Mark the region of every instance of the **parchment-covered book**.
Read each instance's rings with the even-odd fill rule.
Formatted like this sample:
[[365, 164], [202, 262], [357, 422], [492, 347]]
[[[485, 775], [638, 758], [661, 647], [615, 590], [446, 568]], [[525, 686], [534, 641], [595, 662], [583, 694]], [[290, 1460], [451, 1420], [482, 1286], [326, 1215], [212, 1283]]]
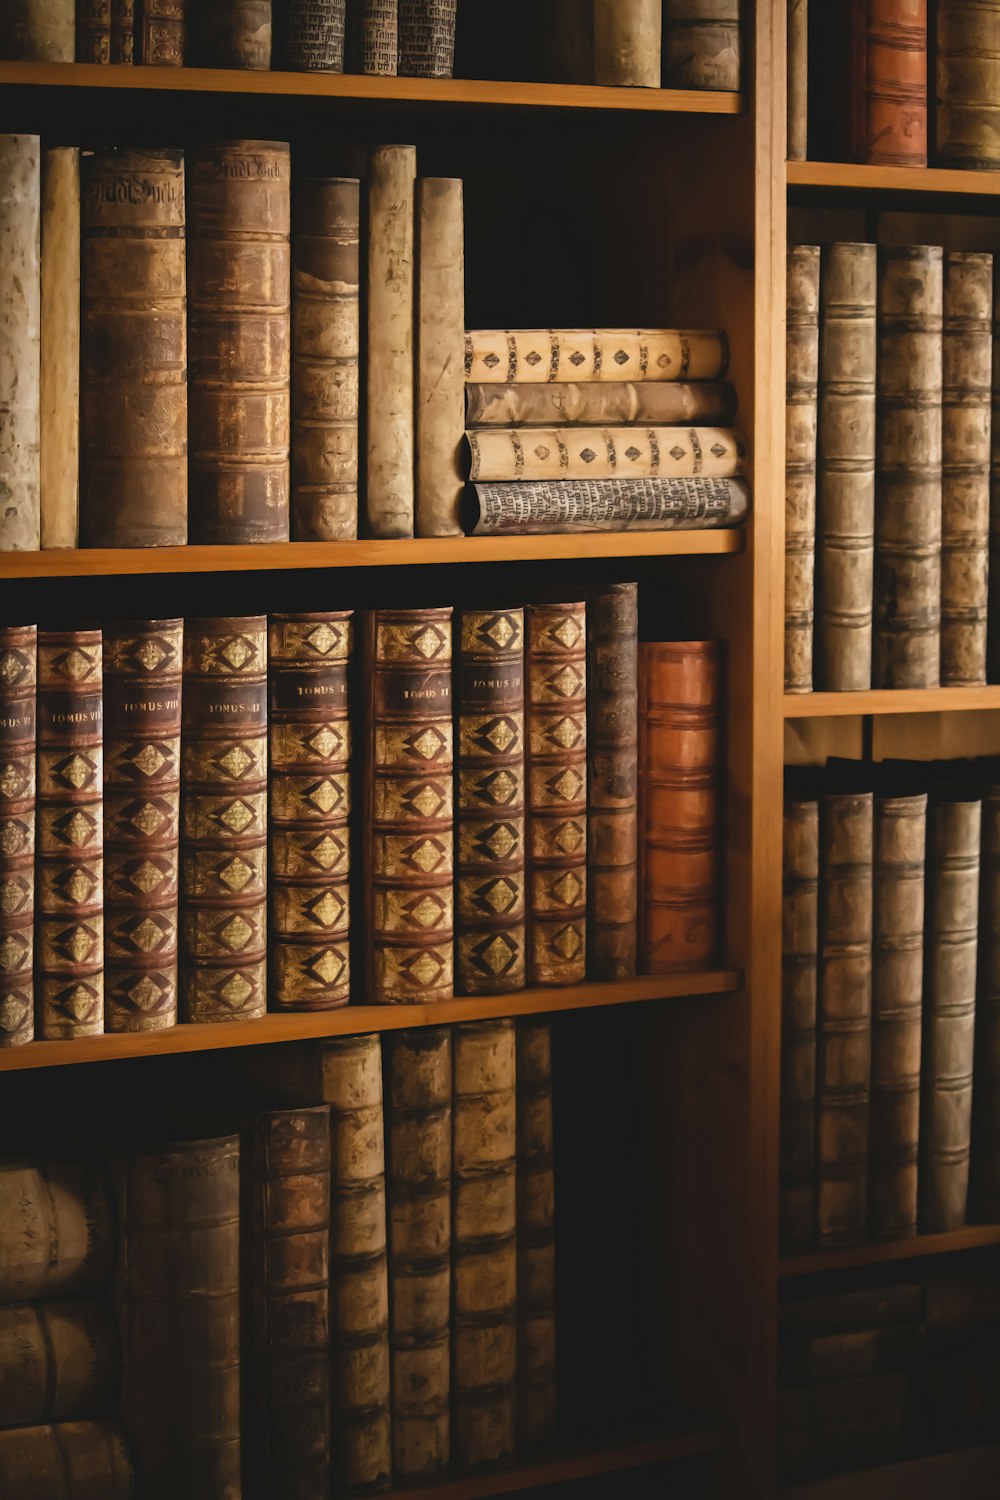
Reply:
[[521, 481], [478, 483], [470, 486], [466, 499], [466, 531], [473, 535], [551, 534], [598, 531], [721, 529], [737, 527], [749, 512], [749, 488], [745, 480], [695, 477], [631, 479]]

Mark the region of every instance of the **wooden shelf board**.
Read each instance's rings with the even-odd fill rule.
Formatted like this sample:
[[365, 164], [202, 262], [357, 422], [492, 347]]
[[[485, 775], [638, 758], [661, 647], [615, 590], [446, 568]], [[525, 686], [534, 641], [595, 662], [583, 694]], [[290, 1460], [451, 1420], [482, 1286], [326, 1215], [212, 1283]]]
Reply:
[[460, 998], [427, 1005], [348, 1005], [337, 1010], [315, 1013], [270, 1013], [260, 1020], [180, 1025], [160, 1032], [108, 1034], [65, 1041], [35, 1041], [20, 1047], [0, 1049], [0, 1072], [70, 1064], [201, 1051], [445, 1024], [498, 1017], [562, 1012], [603, 1006], [734, 992], [741, 987], [740, 974], [729, 969], [659, 976], [645, 976], [613, 983], [586, 983], [558, 988], [537, 988], [489, 997]]
[[896, 1242], [869, 1244], [847, 1249], [816, 1252], [780, 1260], [778, 1264], [779, 1278], [787, 1278], [937, 1255], [990, 1246], [1000, 1246], [1000, 1224], [968, 1226], [948, 1233], [919, 1235]]
[[0, 85], [190, 93], [215, 93], [294, 98], [306, 97], [385, 104], [616, 110], [664, 113], [739, 114], [744, 106], [741, 93], [635, 88], [509, 81], [376, 77], [356, 75], [188, 68], [0, 61]]
[[938, 688], [906, 690], [871, 690], [863, 692], [792, 694], [785, 695], [783, 701], [784, 718], [791, 719], [897, 714], [932, 713], [978, 710], [1000, 710], [1000, 684], [965, 688]]
[[809, 187], [869, 192], [908, 192], [981, 196], [1000, 196], [1000, 172], [974, 171], [946, 168], [921, 168], [871, 165], [833, 162], [789, 161], [787, 165], [787, 182], [790, 187]]

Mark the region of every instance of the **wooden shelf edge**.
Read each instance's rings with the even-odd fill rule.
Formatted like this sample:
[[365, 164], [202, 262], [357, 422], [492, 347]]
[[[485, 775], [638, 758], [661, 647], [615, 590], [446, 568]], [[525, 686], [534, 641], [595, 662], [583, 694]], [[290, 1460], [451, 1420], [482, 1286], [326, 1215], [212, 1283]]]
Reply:
[[821, 1251], [782, 1259], [778, 1262], [778, 1276], [782, 1279], [951, 1253], [971, 1249], [1000, 1245], [1000, 1224], [990, 1225], [971, 1225], [949, 1233], [919, 1235], [897, 1242], [869, 1244], [842, 1250]]
[[863, 692], [788, 694], [783, 697], [783, 714], [786, 719], [994, 710], [1000, 710], [1000, 684], [965, 688], [936, 688], [905, 690], [872, 690]]
[[661, 976], [646, 976], [613, 983], [589, 983], [552, 989], [538, 988], [494, 996], [457, 998], [428, 1005], [383, 1006], [349, 1005], [333, 1011], [314, 1013], [270, 1013], [260, 1020], [181, 1025], [159, 1032], [108, 1034], [71, 1040], [32, 1042], [20, 1047], [0, 1049], [0, 1072], [278, 1043], [444, 1024], [480, 1019], [561, 1012], [648, 1001], [698, 997], [737, 991], [742, 983], [738, 971], [714, 970]]
[[835, 162], [790, 161], [785, 165], [788, 187], [808, 187], [860, 191], [936, 193], [976, 196], [1000, 196], [1000, 172], [980, 171], [947, 168], [882, 166]]

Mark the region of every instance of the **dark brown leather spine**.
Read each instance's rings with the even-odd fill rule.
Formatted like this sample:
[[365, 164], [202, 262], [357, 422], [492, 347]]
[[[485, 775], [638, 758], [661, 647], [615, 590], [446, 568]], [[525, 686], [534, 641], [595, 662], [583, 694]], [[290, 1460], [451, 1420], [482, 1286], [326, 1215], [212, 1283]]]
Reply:
[[640, 772], [644, 804], [640, 837], [642, 852], [641, 962], [645, 974], [707, 967], [716, 955], [719, 937], [721, 723], [722, 707], [722, 647], [717, 641], [644, 643], [640, 643]]
[[120, 1383], [121, 1368], [118, 1332], [110, 1306], [98, 1301], [53, 1301], [0, 1306], [0, 1389], [3, 1393], [2, 1414], [4, 1425], [21, 1426], [99, 1416], [114, 1409]]
[[663, 82], [665, 87], [688, 89], [738, 90], [740, 86], [740, 0], [667, 0], [663, 44]]
[[556, 1414], [555, 1196], [554, 1187], [551, 1021], [547, 1017], [516, 1020], [517, 1254], [517, 1421], [519, 1442], [527, 1449], [550, 1441], [555, 1437]]
[[975, 1021], [972, 1132], [969, 1199], [970, 1218], [982, 1223], [1000, 1223], [1000, 788], [992, 786], [984, 791], [982, 818], [979, 935]]
[[194, 0], [192, 19], [194, 23], [196, 60], [199, 66], [243, 70], [269, 70], [271, 66], [272, 42], [272, 0]]
[[112, 0], [112, 7], [110, 41], [110, 61], [114, 64], [132, 64], [134, 60], [135, 22], [135, 0]]
[[82, 1421], [16, 1428], [0, 1432], [0, 1491], [6, 1500], [132, 1500], [134, 1493], [132, 1465], [127, 1441], [117, 1425], [109, 1421], [94, 1422]]
[[345, 0], [286, 0], [282, 31], [283, 67], [293, 71], [340, 73], [344, 72], [345, 30]]
[[349, 16], [350, 46], [352, 61], [350, 71], [361, 74], [396, 76], [398, 61], [398, 0], [350, 0]]
[[852, 77], [854, 153], [858, 161], [884, 165], [927, 166], [927, 0], [864, 0], [854, 7], [852, 19], [856, 34], [853, 42], [854, 64]]
[[105, 816], [105, 889], [106, 1022], [108, 1031], [159, 1031], [177, 1023], [177, 952], [183, 621], [122, 622], [106, 628], [103, 641], [106, 739], [104, 758]]
[[76, 62], [109, 64], [111, 52], [111, 0], [77, 0], [76, 13], [77, 38], [76, 43]]
[[187, 0], [137, 0], [136, 61], [144, 65], [167, 66], [183, 66], [185, 61], [185, 17]]
[[183, 1019], [192, 1022], [254, 1019], [266, 1011], [267, 682], [267, 637], [265, 616], [187, 620], [184, 644], [182, 768], [182, 887], [181, 932]]
[[129, 1152], [126, 1177], [125, 1238], [127, 1315], [126, 1353], [126, 1424], [133, 1443], [140, 1494], [146, 1500], [241, 1500], [239, 1247], [240, 1157], [238, 1136], [174, 1143]]
[[612, 584], [595, 591], [588, 604], [588, 740], [589, 768], [588, 853], [588, 977], [609, 982], [635, 976], [637, 959], [638, 622], [638, 585], [633, 583]]
[[69, 1163], [7, 1162], [0, 1170], [0, 1303], [35, 1301], [41, 1298], [81, 1296], [106, 1288], [119, 1246], [108, 1181], [94, 1165], [85, 1162]]
[[36, 714], [37, 642], [35, 626], [0, 628], [0, 1047], [15, 1046], [31, 1041], [34, 1034], [34, 882], [36, 803]]
[[781, 1073], [779, 1157], [779, 1246], [786, 1255], [810, 1250], [814, 1242], [816, 1105], [819, 818], [817, 801], [788, 795], [785, 800], [783, 827]]
[[103, 709], [101, 631], [38, 631], [38, 820], [36, 876], [36, 1005], [42, 1039], [66, 1039], [104, 1032], [103, 821]]
[[101, 547], [179, 545], [187, 542], [187, 379], [184, 161], [180, 151], [122, 150], [85, 155], [82, 162], [83, 298], [81, 409], [81, 520], [84, 545]]
[[464, 994], [490, 994], [520, 989], [525, 982], [525, 863], [524, 610], [464, 610], [458, 618], [459, 655], [457, 675], [458, 769], [457, 937], [456, 944], [457, 990]]
[[311, 615], [272, 615], [268, 621], [269, 737], [271, 754], [270, 829], [271, 903], [271, 1002], [276, 1010], [329, 1010], [347, 1003], [351, 995], [350, 930], [350, 848], [348, 832], [351, 746], [347, 691], [351, 644], [351, 612], [343, 611]]
[[453, 996], [454, 878], [452, 694], [451, 686], [452, 610], [369, 611], [365, 618], [364, 682], [368, 706], [365, 745], [367, 772], [363, 786], [366, 872], [368, 1000], [374, 1003], [425, 1003]]
[[398, 0], [398, 72], [400, 76], [449, 78], [453, 75], [457, 0]]
[[189, 290], [191, 397], [191, 541], [207, 543], [278, 542], [289, 539], [290, 309], [290, 151], [288, 144], [245, 140], [215, 142], [201, 146], [192, 154], [189, 169], [190, 212]]

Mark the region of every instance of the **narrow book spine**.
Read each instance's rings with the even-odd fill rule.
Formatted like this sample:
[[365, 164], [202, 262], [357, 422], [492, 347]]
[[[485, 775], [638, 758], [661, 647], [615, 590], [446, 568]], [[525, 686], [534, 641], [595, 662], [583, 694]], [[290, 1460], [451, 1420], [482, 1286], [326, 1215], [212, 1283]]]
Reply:
[[472, 487], [471, 521], [467, 529], [474, 535], [515, 535], [637, 530], [676, 530], [732, 528], [744, 521], [749, 509], [749, 490], [745, 481], [699, 477], [674, 479], [636, 479], [520, 481], [477, 484]]
[[348, 711], [348, 674], [352, 643], [350, 611], [308, 615], [271, 615], [269, 622], [270, 873], [271, 933], [270, 964], [272, 1005], [278, 1010], [328, 1010], [347, 1003], [350, 996], [350, 900], [349, 885], [350, 733]]
[[988, 576], [987, 643], [987, 674], [989, 683], [1000, 683], [1000, 294], [1000, 276], [995, 263], [993, 313], [991, 417], [990, 506]]
[[725, 333], [713, 330], [630, 330], [626, 329], [588, 330], [467, 330], [465, 337], [465, 379], [490, 384], [518, 382], [540, 384], [562, 381], [686, 381], [719, 380], [725, 371], [728, 354]]
[[417, 288], [416, 484], [415, 505], [416, 533], [421, 536], [462, 535], [460, 504], [463, 489], [462, 442], [464, 427], [464, 368], [462, 354], [465, 321], [464, 302], [464, 240], [463, 185], [460, 179], [420, 178], [417, 188], [418, 269]]
[[398, 71], [400, 76], [449, 78], [453, 75], [455, 43], [457, 0], [399, 0], [398, 29], [399, 48]]
[[808, 0], [787, 0], [787, 159], [804, 161], [807, 157], [808, 93]]
[[595, 0], [593, 14], [594, 40], [594, 81], [600, 85], [637, 86], [656, 88], [660, 86], [661, 56], [662, 0]]
[[185, 61], [185, 25], [187, 0], [137, 0], [138, 7], [136, 44], [138, 55], [136, 59], [141, 64], [159, 66], [183, 66]]
[[110, 63], [111, 37], [111, 0], [77, 0], [76, 17], [76, 62], [106, 64]]
[[740, 0], [667, 0], [663, 76], [664, 87], [736, 91], [740, 86]]
[[528, 1449], [549, 1442], [555, 1437], [556, 1413], [555, 1211], [551, 1041], [551, 1021], [545, 1017], [518, 1019], [516, 1027], [517, 1249], [517, 1426], [519, 1442]]
[[104, 636], [105, 745], [104, 766], [106, 844], [105, 873], [106, 1028], [111, 1032], [158, 1031], [174, 1025], [177, 1019], [177, 959], [183, 622], [178, 620], [117, 623], [106, 628]]
[[996, 170], [1000, 160], [1000, 109], [995, 82], [1000, 55], [1000, 0], [937, 0], [934, 10], [936, 28], [935, 69], [936, 107], [934, 113], [936, 145], [935, 164], [954, 168]]
[[351, 179], [309, 177], [297, 181], [292, 238], [292, 436], [291, 479], [292, 535], [297, 541], [354, 539], [358, 533], [359, 402], [359, 182]]
[[76, 50], [76, 0], [7, 0], [0, 18], [0, 55], [5, 59], [22, 61], [74, 62]]
[[3, 512], [0, 518], [0, 551], [38, 550], [40, 543], [39, 481], [40, 477], [40, 222], [41, 185], [39, 137], [31, 135], [0, 135], [0, 235], [3, 241], [5, 274], [0, 292], [0, 487], [3, 493]]
[[587, 925], [587, 744], [586, 603], [532, 604], [526, 608], [527, 740], [528, 969], [529, 981], [537, 985], [562, 985], [582, 982], [586, 973]]
[[416, 162], [415, 147], [376, 147], [369, 156], [368, 211], [366, 502], [369, 535], [382, 538], [407, 537], [414, 534], [414, 205]]
[[110, 63], [115, 64], [132, 64], [134, 60], [135, 22], [135, 0], [112, 0], [110, 39]]
[[99, 1416], [115, 1409], [121, 1375], [118, 1333], [113, 1314], [107, 1305], [97, 1301], [55, 1302], [23, 1303], [0, 1307], [0, 1387], [4, 1391], [3, 1424], [16, 1427]]
[[368, 75], [396, 76], [398, 60], [398, 0], [351, 0], [350, 13], [352, 72]]
[[346, 0], [288, 0], [283, 26], [283, 66], [291, 71], [342, 73], [344, 69]]
[[40, 631], [38, 637], [38, 825], [36, 879], [36, 1006], [43, 1039], [68, 1039], [104, 1032], [103, 817], [103, 708], [101, 631]]
[[271, 67], [272, 41], [272, 0], [196, 0], [191, 11], [194, 23], [196, 60], [199, 66], [232, 69], [266, 71]]
[[97, 1167], [84, 1161], [65, 1164], [48, 1161], [43, 1163], [9, 1162], [0, 1169], [0, 1301], [4, 1304], [48, 1298], [81, 1296], [106, 1289], [118, 1250], [118, 1233], [108, 1184]]
[[34, 951], [37, 639], [35, 626], [0, 628], [0, 1047], [19, 1046], [34, 1039]]
[[266, 618], [250, 617], [187, 620], [184, 643], [182, 771], [182, 887], [181, 932], [183, 1016], [187, 1022], [238, 1021], [256, 1018], [266, 1012], [267, 678]]
[[970, 1216], [979, 1222], [1000, 1223], [1000, 789], [992, 787], [984, 795], [982, 810], [981, 871], [975, 1019], [972, 1136], [969, 1199]]
[[819, 293], [820, 289], [820, 251], [815, 245], [790, 246], [787, 253], [785, 483], [785, 613], [784, 684], [786, 692], [810, 692], [813, 685], [814, 591], [816, 523], [816, 469]]
[[40, 352], [40, 541], [42, 548], [78, 546], [79, 518], [81, 221], [79, 148], [57, 146], [45, 151], [42, 158]]
[[289, 537], [290, 349], [290, 149], [287, 144], [261, 141], [226, 141], [207, 144], [193, 152], [189, 170], [190, 223], [189, 280], [191, 415], [191, 541], [213, 544], [287, 541]]
[[519, 427], [542, 427], [576, 424], [598, 426], [634, 423], [673, 425], [691, 424], [730, 425], [736, 414], [736, 394], [732, 385], [716, 382], [638, 382], [634, 381], [582, 383], [561, 380], [544, 386], [519, 383], [492, 384], [480, 381], [466, 383], [466, 424], [470, 427], [482, 426]]
[[122, 1431], [111, 1421], [80, 1421], [0, 1430], [0, 1484], [5, 1500], [102, 1500], [130, 1500], [134, 1493], [134, 1477], [129, 1447]]
[[699, 476], [731, 478], [742, 473], [745, 454], [742, 440], [735, 431], [716, 428], [596, 428], [574, 427], [545, 428], [526, 434], [520, 429], [485, 428], [465, 434], [470, 454], [470, 480], [477, 481], [674, 478]]
[[857, 93], [855, 154], [857, 160], [882, 165], [927, 166], [927, 0], [868, 0], [859, 9], [859, 24], [865, 34], [857, 40], [858, 56], [864, 58], [851, 84]]
[[614, 981], [635, 976], [637, 960], [638, 637], [638, 587], [635, 583], [612, 584], [594, 591], [588, 603], [588, 758], [589, 785], [588, 840], [588, 977], [601, 981]]
[[782, 1253], [793, 1254], [809, 1250], [815, 1241], [815, 1182], [819, 821], [817, 801], [788, 798], [785, 803], [783, 824], [781, 1080], [779, 1167], [779, 1240]]

